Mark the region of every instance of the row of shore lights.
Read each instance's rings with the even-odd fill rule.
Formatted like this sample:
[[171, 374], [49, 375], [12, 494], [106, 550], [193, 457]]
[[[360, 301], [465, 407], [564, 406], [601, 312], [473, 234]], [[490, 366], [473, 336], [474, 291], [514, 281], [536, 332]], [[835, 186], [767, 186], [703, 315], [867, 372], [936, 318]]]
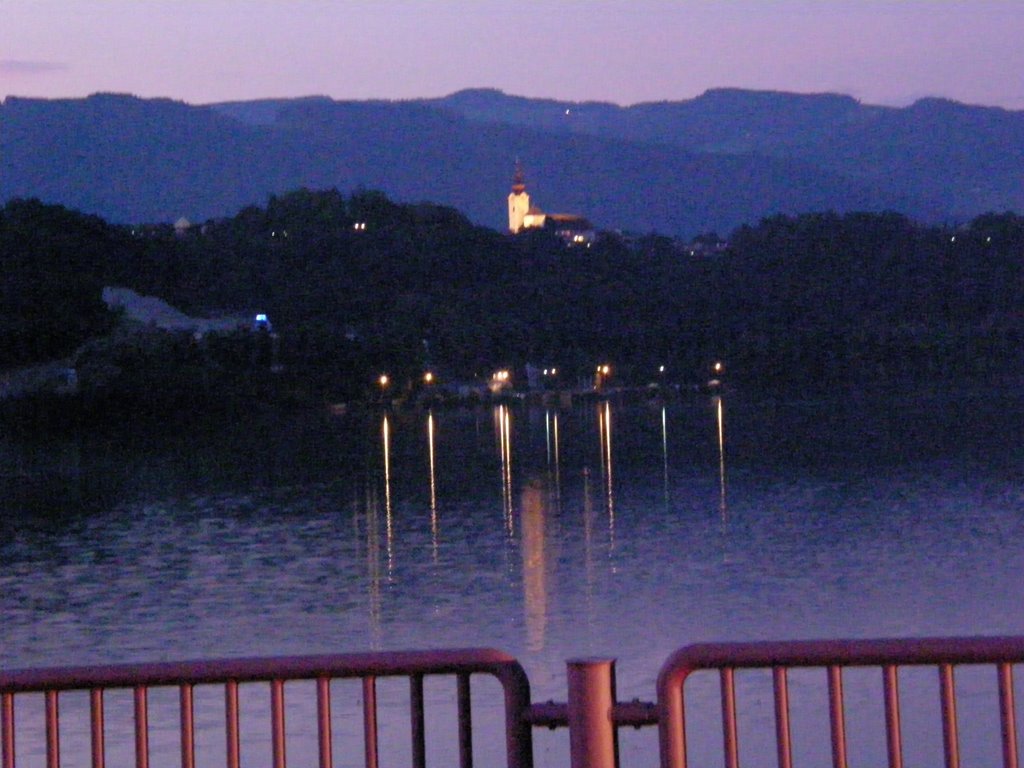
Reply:
[[[388, 375], [382, 373], [378, 378], [377, 382], [382, 389], [387, 388], [390, 384], [390, 379]], [[423, 374], [423, 382], [428, 385], [432, 384], [435, 380], [435, 376], [432, 372], [428, 371]]]
[[[506, 382], [511, 378], [508, 369], [502, 369], [492, 373], [492, 380], [499, 382]], [[611, 367], [607, 364], [597, 365], [596, 372], [601, 378], [611, 375]], [[390, 386], [390, 377], [386, 374], [382, 373], [378, 378], [377, 382], [382, 390]], [[430, 370], [423, 374], [423, 384], [430, 385], [434, 383], [436, 377]], [[543, 368], [543, 376], [557, 376], [557, 368]], [[715, 374], [720, 374], [723, 370], [723, 363], [715, 362], [712, 369]], [[659, 365], [658, 372], [664, 373], [665, 365]]]
[[[507, 382], [510, 378], [510, 373], [506, 368], [492, 373], [492, 380], [499, 382]], [[386, 389], [391, 383], [390, 378], [387, 374], [383, 373], [378, 377], [377, 382], [381, 389]], [[423, 384], [430, 385], [435, 382], [435, 375], [430, 371], [426, 371], [423, 376]], [[557, 375], [557, 369], [553, 368], [544, 370], [544, 376]], [[603, 366], [607, 369], [609, 367]]]

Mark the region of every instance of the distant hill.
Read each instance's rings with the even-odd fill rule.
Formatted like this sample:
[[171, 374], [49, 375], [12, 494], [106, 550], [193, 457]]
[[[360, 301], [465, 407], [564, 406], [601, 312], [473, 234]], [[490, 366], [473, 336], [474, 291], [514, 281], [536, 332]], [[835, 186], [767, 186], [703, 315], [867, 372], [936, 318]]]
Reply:
[[921, 99], [905, 109], [863, 105], [851, 97], [837, 94], [800, 94], [715, 88], [689, 101], [649, 103], [624, 108], [604, 103], [578, 103], [524, 99], [489, 90], [462, 91], [434, 102], [473, 120], [540, 127], [553, 132], [593, 135], [648, 144], [664, 144], [695, 153], [750, 155], [803, 161], [823, 170], [876, 185], [876, 190], [905, 201], [906, 211], [928, 218], [937, 216], [968, 217], [987, 210], [1024, 210], [1024, 112], [968, 105], [941, 99]]
[[506, 225], [505, 200], [515, 159], [522, 160], [531, 196], [545, 210], [580, 213], [604, 228], [691, 235], [712, 229], [724, 232], [767, 215], [822, 210], [897, 210], [926, 221], [959, 220], [990, 210], [1024, 210], [1024, 114], [931, 99], [901, 109], [866, 106], [847, 96], [716, 90], [687, 101], [620, 106], [520, 98], [489, 90], [470, 90], [433, 100], [340, 102], [324, 97], [251, 101], [198, 106], [168, 100], [104, 94], [73, 100], [7, 99], [0, 107], [0, 200], [33, 196], [126, 223], [169, 222], [186, 215], [192, 222], [231, 215], [241, 208], [294, 188], [380, 189], [401, 202], [431, 201], [460, 208], [475, 222], [500, 229]]

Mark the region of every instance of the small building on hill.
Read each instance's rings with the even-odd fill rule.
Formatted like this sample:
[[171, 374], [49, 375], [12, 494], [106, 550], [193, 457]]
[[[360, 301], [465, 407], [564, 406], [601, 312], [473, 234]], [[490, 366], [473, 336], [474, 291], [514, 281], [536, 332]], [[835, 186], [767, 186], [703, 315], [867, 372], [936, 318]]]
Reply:
[[595, 240], [596, 233], [592, 224], [586, 217], [570, 214], [550, 214], [545, 216], [544, 227], [552, 230], [567, 243], [575, 245], [588, 245]]

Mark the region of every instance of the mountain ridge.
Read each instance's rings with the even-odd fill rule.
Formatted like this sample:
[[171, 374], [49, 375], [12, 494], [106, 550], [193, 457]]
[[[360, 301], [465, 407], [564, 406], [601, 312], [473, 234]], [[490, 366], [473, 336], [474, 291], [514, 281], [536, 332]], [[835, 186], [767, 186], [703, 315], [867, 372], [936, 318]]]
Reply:
[[705, 230], [725, 231], [768, 215], [823, 210], [897, 210], [925, 221], [965, 219], [990, 210], [1024, 210], [1024, 113], [925, 97], [906, 107], [865, 106], [851, 96], [721, 88], [684, 101], [650, 102], [623, 107], [606, 102], [572, 102], [511, 96], [493, 89], [466, 89], [438, 99], [339, 101], [320, 96], [193, 105], [180, 101], [104, 93], [80, 99], [53, 100], [8, 96], [0, 106], [0, 200], [33, 196], [127, 223], [217, 218], [295, 188], [380, 189], [397, 200], [437, 202], [464, 210], [475, 222], [504, 229], [504, 202], [516, 157], [524, 161], [530, 193], [542, 208], [585, 214], [600, 227], [691, 236]]

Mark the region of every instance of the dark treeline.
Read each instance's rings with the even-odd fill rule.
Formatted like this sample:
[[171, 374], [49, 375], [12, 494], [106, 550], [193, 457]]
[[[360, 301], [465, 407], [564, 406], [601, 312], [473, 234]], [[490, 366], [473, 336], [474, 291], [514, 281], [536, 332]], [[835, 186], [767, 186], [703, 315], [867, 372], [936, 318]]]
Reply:
[[1016, 375], [1021, 370], [1024, 296], [1024, 218], [1008, 214], [979, 216], [964, 227], [920, 227], [898, 214], [826, 214], [771, 218], [754, 227], [742, 227], [733, 234], [731, 255], [722, 264], [721, 322], [723, 343], [729, 355], [752, 377], [825, 384], [849, 381], [886, 383], [890, 379], [925, 380]]
[[[961, 228], [923, 227], [898, 214], [820, 214], [774, 217], [733, 232], [726, 253], [694, 255], [669, 238], [604, 236], [590, 248], [568, 247], [547, 232], [513, 237], [473, 225], [458, 211], [433, 205], [398, 205], [375, 192], [298, 191], [178, 235], [168, 226], [127, 228], [36, 201], [10, 201], [0, 212], [1, 279], [0, 369], [66, 357], [85, 346], [96, 357], [118, 336], [117, 321], [100, 300], [102, 286], [118, 285], [161, 298], [194, 316], [266, 311], [278, 332], [282, 383], [315, 398], [350, 398], [366, 392], [377, 372], [387, 370], [397, 382], [414, 381], [428, 365], [450, 379], [486, 376], [497, 366], [558, 365], [567, 383], [589, 376], [597, 362], [611, 362], [620, 383], [647, 384], [662, 364], [670, 381], [698, 382], [712, 359], [726, 360], [732, 380], [751, 386], [832, 386], [847, 383], [1018, 374], [1022, 369], [1024, 218], [1010, 214], [981, 216]], [[198, 379], [219, 387], [225, 379], [210, 378], [209, 367], [249, 375], [260, 356], [232, 349], [229, 341], [208, 342], [200, 349], [187, 340], [131, 341], [136, 357], [126, 356], [122, 330], [121, 369], [152, 368], [136, 385], [193, 387]], [[88, 389], [88, 365], [80, 383]]]

